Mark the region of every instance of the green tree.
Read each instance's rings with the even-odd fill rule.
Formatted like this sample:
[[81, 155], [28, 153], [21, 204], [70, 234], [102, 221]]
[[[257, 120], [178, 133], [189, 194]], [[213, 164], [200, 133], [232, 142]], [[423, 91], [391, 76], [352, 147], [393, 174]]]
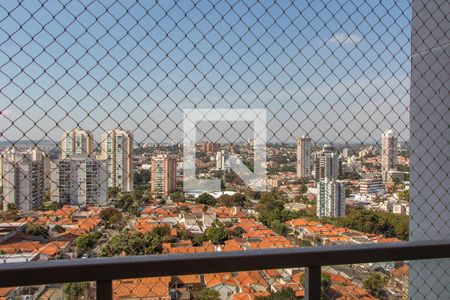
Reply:
[[88, 234], [84, 234], [78, 237], [75, 241], [75, 245], [77, 250], [77, 254], [80, 256], [83, 254], [87, 253], [87, 252], [95, 247], [99, 238], [101, 237], [101, 233], [90, 233]]
[[240, 193], [237, 193], [232, 196], [232, 206], [246, 207], [245, 206], [247, 202], [247, 199], [245, 195]]
[[270, 191], [272, 192], [266, 193], [262, 193], [261, 196], [261, 200], [260, 200], [257, 208], [259, 215], [259, 219], [264, 225], [269, 226], [274, 221], [282, 221], [282, 211], [284, 210], [284, 206], [283, 195], [275, 190]]
[[218, 204], [222, 206], [226, 206], [229, 207], [233, 206], [232, 199], [232, 197], [231, 196], [227, 194], [222, 194], [217, 200]]
[[281, 221], [275, 220], [270, 224], [270, 228], [276, 233], [280, 235], [284, 235], [288, 232], [288, 228], [285, 224], [280, 222]]
[[50, 203], [44, 207], [44, 210], [50, 211], [49, 210], [55, 211], [61, 208], [61, 204], [57, 202], [52, 202]]
[[386, 290], [387, 278], [383, 274], [379, 273], [371, 273], [363, 282], [363, 287], [372, 295], [377, 298], [382, 299], [387, 299], [388, 294]]
[[51, 200], [51, 198], [50, 191], [45, 191], [43, 197], [43, 202], [46, 203], [50, 202]]
[[175, 202], [185, 202], [185, 198], [184, 193], [180, 192], [174, 192], [170, 194], [170, 199]]
[[237, 193], [231, 196], [230, 195], [224, 194], [219, 197], [217, 201], [219, 204], [220, 205], [230, 207], [236, 206], [243, 207], [246, 205], [247, 201], [247, 199], [245, 195], [240, 193]]
[[59, 233], [59, 234], [64, 232], [66, 231], [65, 228], [60, 225], [55, 225], [52, 229], [53, 232]]
[[182, 240], [189, 240], [193, 239], [193, 235], [192, 234], [189, 230], [185, 229], [178, 229], [177, 232], [177, 237]]
[[109, 207], [104, 209], [100, 212], [100, 217], [105, 223], [107, 227], [109, 227], [122, 221], [122, 214], [118, 209]]
[[405, 191], [401, 191], [397, 193], [399, 200], [404, 201], [408, 201], [409, 203], [409, 190], [403, 190]]
[[193, 244], [193, 246], [201, 246], [203, 243], [204, 242], [208, 240], [208, 239], [205, 234], [201, 234], [193, 236], [191, 240]]
[[107, 192], [108, 196], [109, 199], [113, 199], [117, 198], [118, 194], [120, 193], [120, 189], [117, 187], [109, 187]]
[[203, 204], [211, 206], [214, 206], [216, 203], [217, 202], [215, 198], [211, 195], [207, 193], [203, 193], [197, 197], [196, 202], [199, 204]]
[[152, 231], [144, 234], [140, 232], [131, 232], [128, 230], [123, 230], [122, 232], [118, 232], [104, 245], [100, 249], [99, 256], [104, 257], [108, 257], [124, 255], [130, 256], [131, 255], [143, 255], [160, 254], [162, 251], [162, 247], [163, 237], [160, 235], [163, 231]]
[[197, 300], [220, 300], [220, 294], [217, 290], [211, 289], [202, 289], [195, 298]]
[[231, 232], [231, 234], [233, 237], [242, 238], [242, 237], [245, 232], [245, 231], [242, 227], [238, 226], [236, 226]]
[[338, 176], [338, 179], [341, 180], [346, 180], [344, 179], [353, 180], [360, 180], [361, 178], [361, 177], [358, 172], [353, 171], [353, 172], [346, 173], [342, 176]]
[[322, 222], [331, 224], [368, 233], [382, 234], [387, 237], [395, 237], [404, 240], [408, 239], [409, 231], [408, 232], [409, 223], [408, 216], [395, 214], [384, 212], [376, 212], [367, 210], [363, 208], [354, 208], [349, 210], [348, 214], [344, 217], [338, 218], [323, 218]]
[[14, 211], [14, 213], [17, 209], [15, 204], [13, 203], [8, 203], [7, 206], [7, 210], [10, 211]]
[[70, 300], [77, 300], [84, 296], [85, 297], [87, 297], [89, 289], [89, 282], [71, 282], [73, 283], [68, 283], [64, 284], [64, 290], [63, 288], [65, 299]]
[[24, 232], [26, 235], [35, 236], [41, 236], [47, 238], [48, 236], [48, 229], [42, 226], [36, 225], [29, 223], [27, 223], [26, 228], [25, 226]]
[[161, 238], [168, 236], [171, 234], [171, 231], [170, 227], [166, 226], [158, 226], [160, 227], [155, 227], [152, 232]]
[[330, 275], [325, 273], [322, 273], [321, 280], [321, 285], [322, 295], [324, 295], [328, 293], [330, 291], [331, 285], [332, 284]]
[[224, 241], [228, 239], [228, 233], [222, 223], [213, 223], [211, 227], [207, 228], [205, 232], [206, 237], [214, 244], [223, 244]]
[[300, 239], [296, 241], [296, 244], [301, 247], [308, 247], [312, 246], [312, 242], [310, 240], [304, 239]]
[[303, 183], [300, 187], [299, 192], [301, 194], [305, 194], [308, 190], [307, 186], [304, 184]]

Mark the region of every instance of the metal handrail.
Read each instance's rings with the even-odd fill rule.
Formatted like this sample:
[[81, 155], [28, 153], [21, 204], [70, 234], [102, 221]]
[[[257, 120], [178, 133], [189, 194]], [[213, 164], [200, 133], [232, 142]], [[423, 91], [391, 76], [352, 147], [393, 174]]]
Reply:
[[314, 300], [320, 293], [320, 266], [390, 261], [401, 261], [446, 258], [450, 258], [450, 240], [433, 240], [431, 241], [419, 241], [392, 243], [296, 248], [290, 248], [255, 250], [231, 252], [219, 252], [188, 254], [140, 256], [84, 259], [80, 260], [61, 260], [40, 262], [14, 263], [0, 265], [0, 287], [91, 281], [97, 281], [97, 299], [111, 299], [112, 291], [112, 280], [148, 277], [242, 271], [282, 268], [306, 267], [305, 294]]

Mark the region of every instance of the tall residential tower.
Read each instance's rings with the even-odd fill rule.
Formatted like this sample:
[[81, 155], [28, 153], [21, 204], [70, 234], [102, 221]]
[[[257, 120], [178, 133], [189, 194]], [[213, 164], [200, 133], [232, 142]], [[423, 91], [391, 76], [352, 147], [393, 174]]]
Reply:
[[42, 207], [43, 198], [45, 189], [45, 157], [40, 150], [36, 148], [25, 151], [20, 151], [13, 147], [2, 153], [3, 161], [3, 173], [2, 177], [3, 193], [3, 210], [14, 207], [15, 209], [23, 211], [29, 211], [38, 209]]
[[319, 218], [326, 217], [338, 217], [345, 216], [345, 186], [343, 182], [326, 178], [326, 179], [319, 181], [319, 185], [320, 191], [319, 196], [317, 200], [317, 215]]
[[93, 136], [91, 132], [77, 128], [67, 132], [63, 133], [60, 145], [61, 151], [61, 159], [65, 159], [72, 156], [77, 155], [84, 155], [91, 156], [93, 152]]
[[296, 163], [297, 171], [297, 176], [301, 178], [308, 178], [312, 177], [311, 168], [312, 157], [311, 156], [311, 151], [312, 145], [311, 138], [305, 136], [301, 136], [303, 137], [297, 139], [297, 160], [296, 158], [297, 164]]
[[381, 170], [384, 181], [387, 179], [389, 171], [396, 171], [397, 151], [397, 142], [398, 140], [397, 135], [393, 129], [390, 129], [383, 133], [382, 137], [381, 158]]
[[111, 130], [103, 134], [100, 146], [101, 153], [100, 154], [100, 160], [107, 160], [108, 182], [108, 188], [117, 188], [123, 192], [129, 192], [133, 190], [133, 161], [132, 157], [133, 153], [133, 135], [128, 131], [117, 128], [118, 129]]
[[176, 188], [176, 158], [173, 158], [168, 155], [158, 155], [152, 158], [151, 171], [151, 191], [152, 195], [157, 196], [167, 196], [171, 194]]

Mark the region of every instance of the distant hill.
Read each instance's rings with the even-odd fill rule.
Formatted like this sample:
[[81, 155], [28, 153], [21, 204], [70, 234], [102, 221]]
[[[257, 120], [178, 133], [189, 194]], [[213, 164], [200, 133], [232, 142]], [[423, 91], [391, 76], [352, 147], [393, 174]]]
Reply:
[[20, 140], [12, 141], [4, 140], [0, 140], [0, 146], [22, 145], [25, 146], [37, 145], [41, 145], [56, 146], [57, 144], [56, 142], [48, 140], [35, 141], [33, 140]]

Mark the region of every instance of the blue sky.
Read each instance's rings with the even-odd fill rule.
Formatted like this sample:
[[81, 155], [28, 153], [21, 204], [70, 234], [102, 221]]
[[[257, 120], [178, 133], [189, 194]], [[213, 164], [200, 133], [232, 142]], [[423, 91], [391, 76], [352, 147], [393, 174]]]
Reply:
[[[182, 108], [202, 107], [268, 108], [269, 114], [269, 140], [276, 142], [293, 141], [294, 137], [307, 133], [316, 140], [340, 142], [377, 140], [385, 129], [393, 126], [404, 139], [408, 138], [410, 27], [410, 1], [156, 1], [105, 1], [25, 1], [19, 5], [16, 1], [1, 1], [0, 6], [0, 119], [1, 139], [59, 139], [62, 130], [79, 126], [94, 131], [98, 140], [102, 131], [119, 125], [134, 132], [137, 142], [159, 142], [181, 139]], [[202, 128], [206, 137], [215, 139], [219, 134], [209, 130]]]

